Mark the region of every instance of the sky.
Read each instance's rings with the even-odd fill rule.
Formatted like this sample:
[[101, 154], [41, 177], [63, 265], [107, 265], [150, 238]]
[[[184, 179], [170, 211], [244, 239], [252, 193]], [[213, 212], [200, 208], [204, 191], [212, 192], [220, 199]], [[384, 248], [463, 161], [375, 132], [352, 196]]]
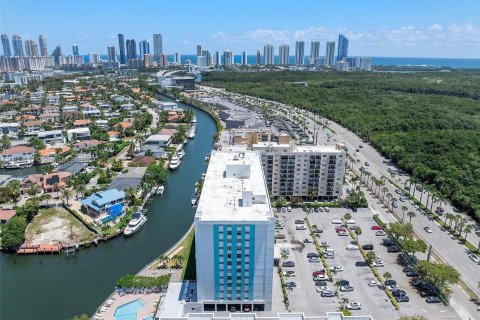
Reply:
[[325, 54], [325, 41], [338, 41], [338, 34], [342, 33], [350, 39], [349, 56], [415, 57], [462, 58], [480, 58], [480, 0], [344, 0], [340, 1], [310, 0], [285, 1], [281, 0], [245, 0], [241, 1], [185, 0], [181, 1], [149, 0], [128, 1], [124, 0], [84, 0], [80, 1], [50, 0], [0, 0], [0, 33], [8, 35], [10, 39], [13, 34], [21, 35], [23, 41], [30, 39], [38, 40], [38, 34], [44, 34], [47, 38], [47, 46], [50, 53], [58, 43], [62, 46], [64, 54], [71, 54], [71, 44], [78, 44], [81, 54], [92, 52], [105, 54], [110, 45], [118, 46], [117, 33], [123, 33], [126, 39], [134, 38], [137, 42], [145, 39], [151, 42], [153, 33], [162, 33], [164, 52], [171, 53], [191, 54], [196, 52], [196, 45], [200, 44], [211, 51], [232, 50], [236, 55], [245, 50], [251, 55], [266, 44], [273, 44], [278, 55], [278, 45], [290, 44], [290, 55], [294, 54], [295, 40], [306, 40], [305, 54], [309, 54], [311, 40], [321, 40], [321, 54]]

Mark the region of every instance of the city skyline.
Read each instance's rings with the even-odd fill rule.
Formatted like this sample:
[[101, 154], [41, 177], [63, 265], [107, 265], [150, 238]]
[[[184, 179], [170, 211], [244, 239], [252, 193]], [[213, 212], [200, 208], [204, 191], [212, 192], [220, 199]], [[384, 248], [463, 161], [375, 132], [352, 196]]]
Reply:
[[[32, 7], [33, 2], [24, 0], [14, 4], [6, 2], [1, 3], [2, 12], [10, 12], [2, 17], [0, 24], [0, 32], [8, 34], [10, 38], [15, 34], [21, 35], [22, 41], [39, 39], [37, 32], [46, 35], [51, 48], [56, 47], [59, 43], [64, 49], [77, 43], [83, 55], [89, 52], [107, 53], [107, 47], [118, 43], [117, 33], [123, 33], [127, 38], [139, 41], [145, 39], [153, 45], [153, 34], [159, 33], [163, 35], [163, 51], [169, 54], [180, 52], [185, 55], [195, 54], [195, 45], [200, 44], [212, 51], [255, 52], [268, 43], [278, 47], [283, 44], [288, 44], [292, 49], [296, 41], [319, 41], [323, 44], [327, 41], [337, 41], [338, 34], [344, 34], [352, 43], [349, 54], [355, 56], [474, 58], [480, 56], [480, 28], [474, 13], [480, 11], [480, 4], [473, 1], [467, 1], [469, 10], [461, 9], [456, 3], [446, 1], [439, 4], [429, 0], [419, 4], [412, 1], [403, 2], [401, 7], [376, 1], [360, 6], [349, 6], [350, 1], [344, 6], [340, 17], [321, 14], [334, 6], [330, 3], [320, 10], [314, 10], [320, 5], [307, 0], [304, 4], [312, 10], [302, 10], [302, 19], [295, 19], [296, 8], [284, 13], [270, 7], [268, 19], [261, 19], [262, 11], [270, 2], [255, 4], [259, 10], [234, 13], [226, 10], [212, 21], [206, 22], [213, 13], [200, 6], [196, 12], [181, 12], [183, 18], [202, 19], [201, 27], [192, 29], [175, 22], [180, 14], [172, 4], [162, 4], [162, 10], [169, 15], [163, 15], [159, 21], [155, 15], [156, 9], [160, 4], [146, 3], [152, 10], [142, 13], [142, 21], [128, 21], [126, 15], [136, 16], [138, 9], [132, 8], [109, 19], [109, 23], [103, 26], [100, 32], [94, 22], [100, 21], [107, 3], [97, 2], [93, 3], [98, 10], [86, 10], [92, 6], [87, 5], [77, 10], [69, 10], [68, 19], [59, 13], [66, 8], [56, 8], [53, 4], [47, 3], [37, 10], [31, 11], [17, 9]], [[55, 19], [44, 24], [43, 14], [57, 15]], [[322, 23], [318, 23], [318, 11], [320, 13]], [[432, 14], [422, 17], [425, 10]], [[36, 25], [41, 25], [42, 29], [37, 31]], [[27, 25], [18, 21], [30, 21]], [[81, 21], [81, 25], [74, 21]]]

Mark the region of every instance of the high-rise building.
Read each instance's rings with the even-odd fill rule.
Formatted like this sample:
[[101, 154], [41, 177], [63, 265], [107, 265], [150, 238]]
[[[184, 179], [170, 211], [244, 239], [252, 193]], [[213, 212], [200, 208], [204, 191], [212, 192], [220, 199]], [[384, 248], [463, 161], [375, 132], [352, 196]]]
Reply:
[[343, 61], [338, 61], [335, 63], [335, 67], [336, 71], [343, 72], [349, 71], [349, 63], [345, 61], [341, 60]]
[[331, 42], [326, 42], [326, 65], [330, 67], [334, 66], [335, 62], [334, 58], [335, 52], [335, 42], [333, 41]]
[[215, 54], [215, 66], [217, 66], [217, 67], [221, 65], [222, 65], [220, 52], [218, 51], [216, 51]]
[[204, 69], [205, 67], [206, 69], [208, 65], [207, 58], [206, 56], [197, 56], [197, 61], [196, 63], [198, 67]]
[[39, 39], [40, 55], [43, 56], [48, 56], [48, 53], [46, 41], [46, 37], [43, 35], [39, 35]]
[[154, 61], [159, 62], [160, 58], [160, 55], [163, 54], [163, 43], [162, 34], [153, 34], [153, 51]]
[[274, 47], [271, 45], [268, 44], [264, 46], [264, 65], [273, 65], [274, 63]]
[[288, 65], [289, 63], [289, 46], [285, 44], [279, 47], [279, 64], [282, 65]]
[[231, 67], [234, 63], [233, 58], [233, 54], [230, 50], [226, 50], [225, 52], [224, 50], [223, 57], [224, 61], [223, 65], [226, 67]]
[[54, 56], [54, 61], [55, 65], [60, 65], [60, 58], [63, 54], [62, 55], [62, 50], [60, 46], [61, 45], [57, 45], [57, 46], [54, 50], [52, 54], [53, 58]]
[[244, 65], [248, 65], [248, 56], [246, 51], [243, 51], [241, 57], [241, 64]]
[[181, 64], [181, 54], [179, 52], [175, 52], [174, 55], [174, 63], [177, 64]]
[[153, 55], [151, 54], [145, 54], [141, 57], [143, 57], [144, 65], [145, 69], [146, 68], [153, 66]]
[[137, 59], [136, 41], [133, 39], [127, 39], [126, 42], [126, 50], [127, 56], [126, 54], [127, 60], [133, 59]]
[[169, 64], [168, 61], [168, 56], [169, 55], [161, 53], [163, 54], [160, 55], [159, 66], [162, 68], [167, 68]]
[[210, 58], [211, 56], [209, 50], [205, 49], [202, 49], [201, 52], [201, 56], [204, 56], [205, 57], [205, 61], [207, 68], [210, 64]]
[[72, 46], [72, 55], [75, 56], [79, 56], [79, 49], [78, 45], [74, 44]]
[[342, 195], [342, 191], [343, 179], [345, 171], [346, 153], [341, 145], [334, 147], [306, 146], [296, 146], [284, 141], [279, 136], [279, 143], [267, 142], [260, 142], [252, 146], [252, 150], [261, 152], [261, 156], [266, 183], [269, 190], [273, 196], [294, 197], [301, 197], [305, 199], [309, 197], [309, 190], [314, 190], [318, 200], [331, 200]]
[[124, 35], [122, 34], [118, 34], [119, 48], [120, 60], [120, 64], [126, 64], [127, 62], [127, 61], [125, 53], [125, 42]]
[[272, 213], [268, 192], [263, 175], [261, 162], [258, 153], [250, 151], [238, 152], [212, 151], [194, 221], [195, 233], [195, 246], [197, 285], [197, 301], [203, 305], [203, 311], [227, 311], [234, 305], [238, 311], [270, 311], [272, 307], [272, 296], [273, 282], [275, 218]]
[[108, 62], [117, 62], [116, 50], [114, 46], [109, 46], [108, 49]]
[[9, 57], [11, 57], [12, 54], [11, 53], [10, 45], [8, 35], [2, 33], [1, 38], [3, 49], [4, 56]]
[[21, 37], [17, 35], [13, 35], [12, 38], [12, 43], [14, 51], [14, 56], [24, 57], [24, 53]]
[[145, 54], [150, 54], [150, 49], [149, 42], [146, 40], [142, 40], [144, 41], [140, 41], [138, 46], [139, 46], [140, 57], [142, 57], [142, 60]]
[[256, 55], [256, 65], [260, 65], [261, 63], [261, 54], [260, 50], [257, 50]]
[[342, 34], [340, 34], [339, 37], [338, 44], [337, 61], [342, 61], [343, 59], [344, 58], [348, 56], [348, 50], [349, 40]]
[[303, 41], [296, 41], [295, 56], [295, 64], [298, 65], [304, 65], [304, 52], [305, 42]]
[[196, 49], [197, 51], [197, 56], [201, 56], [202, 50], [202, 46], [201, 45], [197, 45]]
[[89, 64], [99, 64], [101, 61], [100, 54], [91, 52], [88, 53], [89, 60]]
[[310, 58], [313, 63], [314, 59], [320, 58], [320, 41], [312, 41], [311, 44]]
[[25, 50], [26, 56], [30, 57], [34, 57], [38, 56], [38, 46], [36, 41], [32, 40], [26, 40], [25, 43]]

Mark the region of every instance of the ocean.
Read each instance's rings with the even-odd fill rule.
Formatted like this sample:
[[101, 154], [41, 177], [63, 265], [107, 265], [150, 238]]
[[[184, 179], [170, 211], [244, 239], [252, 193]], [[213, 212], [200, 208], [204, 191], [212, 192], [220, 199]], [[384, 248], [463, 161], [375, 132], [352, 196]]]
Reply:
[[[415, 66], [439, 68], [443, 67], [458, 68], [480, 68], [480, 59], [466, 59], [444, 58], [417, 58], [411, 57], [407, 58], [403, 57], [372, 57], [372, 66], [395, 66], [402, 67]], [[185, 63], [188, 58], [192, 63], [196, 63], [196, 55], [182, 55], [181, 57], [182, 63]], [[256, 64], [256, 55], [248, 55], [247, 60], [249, 64]], [[241, 55], [234, 55], [234, 63], [241, 63]], [[290, 64], [294, 64], [295, 57], [290, 55], [289, 60]], [[168, 61], [173, 63], [173, 55], [168, 55]], [[279, 56], [275, 56], [273, 61], [277, 64], [279, 60]], [[107, 57], [105, 54], [100, 57], [106, 61]], [[263, 63], [263, 54], [260, 59]], [[88, 56], [85, 56], [85, 60], [88, 61]]]

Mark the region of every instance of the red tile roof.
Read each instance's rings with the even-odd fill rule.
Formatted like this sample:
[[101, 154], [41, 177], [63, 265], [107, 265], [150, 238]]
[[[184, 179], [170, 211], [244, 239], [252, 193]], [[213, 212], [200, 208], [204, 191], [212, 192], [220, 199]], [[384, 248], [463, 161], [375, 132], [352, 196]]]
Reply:
[[4, 150], [2, 151], [2, 155], [10, 155], [22, 153], [34, 153], [35, 149], [31, 147], [21, 146], [15, 146], [17, 147], [12, 147]]

